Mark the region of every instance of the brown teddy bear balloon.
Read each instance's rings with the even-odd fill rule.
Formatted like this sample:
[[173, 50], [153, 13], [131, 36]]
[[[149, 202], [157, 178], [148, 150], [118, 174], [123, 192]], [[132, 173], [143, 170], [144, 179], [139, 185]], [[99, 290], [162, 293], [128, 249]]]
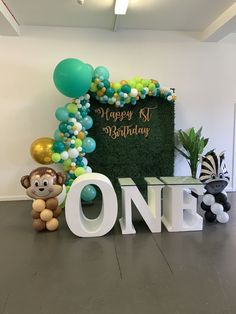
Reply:
[[30, 174], [22, 177], [21, 179], [21, 183], [24, 188], [26, 188], [26, 192], [28, 196], [34, 199], [32, 206], [32, 210], [33, 226], [37, 231], [42, 231], [46, 229], [50, 231], [54, 231], [58, 228], [59, 224], [57, 217], [61, 214], [61, 209], [58, 205], [58, 201], [56, 197], [62, 192], [64, 181], [65, 183], [65, 176], [61, 173], [57, 173], [54, 169], [47, 167], [39, 167], [31, 172]]

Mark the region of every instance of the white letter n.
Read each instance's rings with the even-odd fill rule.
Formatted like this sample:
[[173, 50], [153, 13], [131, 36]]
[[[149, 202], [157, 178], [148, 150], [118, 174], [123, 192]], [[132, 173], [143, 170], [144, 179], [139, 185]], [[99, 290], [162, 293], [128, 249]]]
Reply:
[[147, 187], [148, 197], [148, 205], [132, 179], [130, 178], [120, 178], [119, 182], [121, 186], [122, 194], [122, 218], [119, 220], [122, 232], [122, 234], [132, 234], [136, 233], [135, 229], [132, 223], [132, 201], [143, 218], [152, 233], [156, 233], [161, 232], [161, 191], [164, 185], [161, 181], [156, 178], [145, 178], [148, 185]]

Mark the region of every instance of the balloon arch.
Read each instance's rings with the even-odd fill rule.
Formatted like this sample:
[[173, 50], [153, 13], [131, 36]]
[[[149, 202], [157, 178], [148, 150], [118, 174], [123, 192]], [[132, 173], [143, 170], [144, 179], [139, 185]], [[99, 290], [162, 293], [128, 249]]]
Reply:
[[[173, 89], [161, 87], [157, 80], [149, 79], [144, 79], [138, 76], [130, 80], [123, 80], [118, 83], [109, 82], [109, 71], [103, 66], [99, 66], [94, 70], [92, 66], [83, 62], [79, 59], [69, 58], [61, 61], [56, 67], [53, 74], [53, 78], [56, 88], [64, 95], [73, 99], [63, 107], [56, 108], [55, 115], [59, 122], [59, 126], [54, 133], [54, 139], [50, 138], [40, 138], [34, 141], [31, 145], [31, 155], [35, 161], [41, 164], [46, 164], [57, 163], [62, 164], [66, 177], [66, 188], [68, 192], [70, 187], [75, 179], [85, 173], [92, 172], [85, 154], [91, 154], [96, 148], [96, 141], [91, 137], [89, 137], [89, 130], [93, 125], [93, 119], [89, 116], [90, 108], [90, 97], [95, 97], [101, 104], [109, 104], [118, 108], [122, 108], [127, 105], [135, 106], [140, 99], [145, 99], [147, 95], [155, 97], [160, 97], [174, 103], [176, 99], [176, 95]], [[83, 200], [88, 201], [93, 200], [96, 196], [96, 190], [92, 185], [88, 185], [83, 190], [81, 196]]]

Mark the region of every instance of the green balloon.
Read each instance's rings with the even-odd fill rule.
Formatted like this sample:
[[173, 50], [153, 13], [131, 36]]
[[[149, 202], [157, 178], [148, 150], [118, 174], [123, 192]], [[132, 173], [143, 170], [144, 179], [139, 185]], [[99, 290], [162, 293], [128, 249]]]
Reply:
[[140, 91], [143, 89], [143, 85], [140, 83], [139, 82], [136, 86], [136, 88], [139, 92]]
[[60, 161], [61, 159], [61, 157], [59, 153], [53, 153], [52, 156], [52, 161], [56, 163]]
[[85, 169], [82, 167], [78, 167], [77, 169], [76, 167], [75, 173], [76, 177], [77, 177], [85, 173]]
[[150, 91], [153, 91], [155, 88], [156, 87], [154, 83], [150, 83], [149, 86], [148, 86]]
[[76, 98], [81, 96], [85, 94], [89, 90], [92, 80], [92, 72], [88, 65], [84, 63], [78, 59], [73, 58], [69, 58], [61, 61], [56, 67], [53, 74], [53, 78], [56, 88], [64, 95], [70, 97]]

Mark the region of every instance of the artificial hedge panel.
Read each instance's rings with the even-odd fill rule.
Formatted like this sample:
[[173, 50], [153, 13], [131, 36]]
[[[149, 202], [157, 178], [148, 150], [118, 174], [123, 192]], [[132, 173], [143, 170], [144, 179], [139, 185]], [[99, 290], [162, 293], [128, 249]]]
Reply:
[[87, 155], [90, 165], [94, 172], [102, 173], [109, 177], [113, 183], [116, 183], [118, 177], [130, 177], [135, 178], [147, 176], [172, 176], [174, 167], [174, 104], [167, 101], [161, 98], [151, 97], [141, 100], [134, 106], [130, 104], [118, 109], [110, 105], [102, 104], [91, 97], [91, 110], [90, 114], [94, 122], [93, 126], [89, 131], [89, 135], [95, 139], [97, 144], [96, 149], [93, 153]]

